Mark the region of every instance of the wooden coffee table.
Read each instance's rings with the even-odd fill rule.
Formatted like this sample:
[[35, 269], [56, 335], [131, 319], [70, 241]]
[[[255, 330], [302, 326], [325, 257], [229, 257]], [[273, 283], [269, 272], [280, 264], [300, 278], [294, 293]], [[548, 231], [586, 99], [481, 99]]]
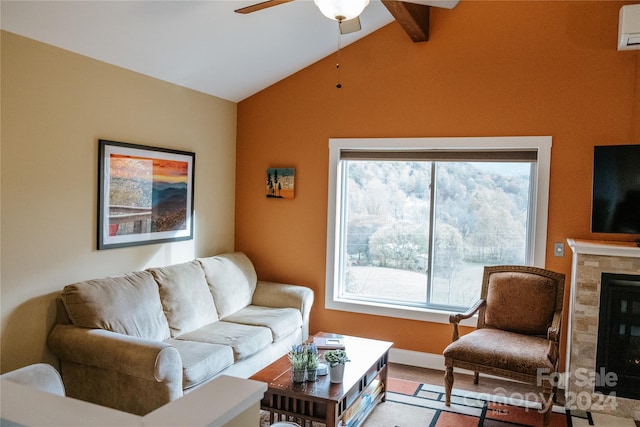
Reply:
[[[366, 404], [365, 409], [354, 426], [360, 425], [378, 402], [386, 400], [386, 388], [388, 356], [392, 343], [383, 341], [347, 336], [341, 336], [344, 340], [347, 354], [351, 361], [346, 364], [343, 383], [335, 384], [330, 382], [329, 375], [321, 376], [315, 382], [293, 383], [290, 363], [286, 355], [252, 376], [250, 379], [266, 382], [269, 387], [261, 402], [261, 409], [270, 411], [270, 422], [292, 420], [304, 426], [311, 426], [313, 421], [323, 423], [328, 427], [335, 427], [341, 425], [342, 419], [353, 412], [352, 404]], [[375, 379], [383, 384], [379, 394], [369, 403], [369, 396], [362, 396]], [[332, 334], [320, 333], [315, 336], [333, 336]]]

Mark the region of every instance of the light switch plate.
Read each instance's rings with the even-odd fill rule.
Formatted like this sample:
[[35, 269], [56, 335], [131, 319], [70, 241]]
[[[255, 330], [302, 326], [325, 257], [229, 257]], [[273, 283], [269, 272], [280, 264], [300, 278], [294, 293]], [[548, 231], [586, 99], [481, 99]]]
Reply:
[[565, 251], [564, 243], [560, 242], [556, 242], [554, 245], [554, 255], [558, 257], [563, 257], [564, 255], [564, 249]]

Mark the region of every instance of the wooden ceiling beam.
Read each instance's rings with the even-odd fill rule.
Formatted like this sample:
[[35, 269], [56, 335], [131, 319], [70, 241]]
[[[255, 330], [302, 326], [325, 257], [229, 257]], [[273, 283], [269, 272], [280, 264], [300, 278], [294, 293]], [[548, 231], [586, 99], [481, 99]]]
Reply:
[[421, 42], [429, 40], [429, 18], [430, 6], [420, 4], [408, 3], [397, 0], [381, 0], [384, 5], [414, 42]]

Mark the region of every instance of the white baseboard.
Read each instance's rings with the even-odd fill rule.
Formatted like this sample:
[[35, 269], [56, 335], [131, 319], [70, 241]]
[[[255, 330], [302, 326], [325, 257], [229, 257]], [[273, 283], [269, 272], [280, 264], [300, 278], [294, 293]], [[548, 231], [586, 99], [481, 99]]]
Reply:
[[393, 348], [391, 348], [389, 355], [389, 362], [394, 363], [425, 368], [439, 370], [444, 372], [444, 356], [440, 354], [433, 354]]

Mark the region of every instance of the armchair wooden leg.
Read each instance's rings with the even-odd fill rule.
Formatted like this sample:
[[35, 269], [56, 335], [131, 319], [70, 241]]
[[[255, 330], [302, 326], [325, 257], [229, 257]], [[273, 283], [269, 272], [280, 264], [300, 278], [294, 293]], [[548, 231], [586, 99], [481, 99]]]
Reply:
[[479, 372], [474, 372], [474, 384], [477, 385], [479, 381]]
[[447, 366], [445, 372], [444, 380], [445, 390], [445, 405], [450, 407], [451, 401], [451, 396], [452, 388], [454, 380], [453, 371], [453, 366]]
[[541, 402], [542, 406], [543, 414], [543, 427], [549, 427], [550, 418], [552, 411], [553, 399], [552, 401], [553, 391], [553, 387], [545, 381], [543, 385], [543, 402]]

